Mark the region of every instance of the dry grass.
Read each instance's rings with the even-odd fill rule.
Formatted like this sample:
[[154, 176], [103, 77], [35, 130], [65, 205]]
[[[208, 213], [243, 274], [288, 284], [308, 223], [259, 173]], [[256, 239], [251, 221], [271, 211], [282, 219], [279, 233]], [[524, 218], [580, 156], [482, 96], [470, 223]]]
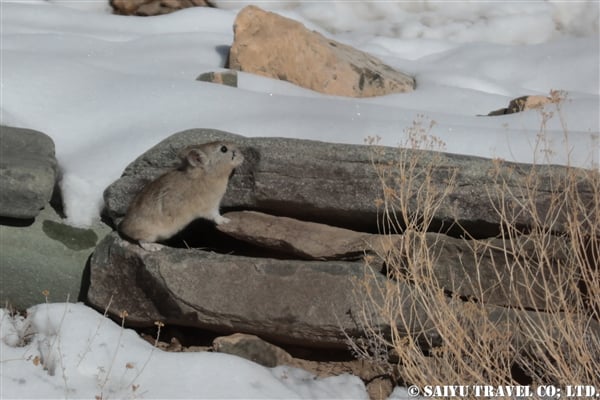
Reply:
[[[368, 340], [354, 340], [352, 346], [360, 356], [387, 362], [394, 359], [394, 372], [400, 383], [418, 385], [513, 385], [520, 384], [561, 386], [579, 384], [600, 386], [600, 253], [600, 174], [598, 170], [584, 170], [567, 167], [558, 172], [541, 162], [522, 174], [520, 189], [507, 185], [507, 177], [516, 172], [503, 161], [495, 161], [488, 188], [488, 198], [495, 211], [500, 233], [496, 241], [471, 238], [466, 232], [463, 241], [475, 266], [468, 271], [482, 271], [484, 257], [494, 253], [496, 279], [472, 274], [462, 285], [468, 296], [442, 284], [436, 266], [440, 264], [441, 235], [432, 236], [428, 231], [440, 206], [457, 184], [455, 175], [448, 176], [446, 186], [434, 185], [433, 180], [437, 159], [429, 155], [425, 164], [419, 152], [400, 149], [395, 163], [376, 166], [383, 189], [383, 198], [378, 201], [383, 214], [381, 232], [394, 239], [392, 250], [366, 259], [367, 266], [375, 268], [383, 260], [387, 277], [386, 284], [377, 286], [380, 293], [372, 293], [376, 276], [369, 282], [359, 282], [361, 293], [367, 288], [371, 291], [363, 300], [364, 312], [361, 318]], [[420, 118], [408, 130], [408, 147], [443, 151], [443, 144], [429, 135], [430, 126]], [[540, 154], [545, 153], [543, 133], [548, 119], [560, 116], [561, 97], [554, 102], [557, 113], [540, 112], [543, 118], [540, 130]], [[485, 302], [490, 287], [500, 288], [508, 304], [492, 305]], [[541, 208], [535, 199], [542, 187], [550, 187], [551, 199], [548, 207]], [[390, 331], [384, 332], [374, 324], [372, 314], [389, 323]], [[423, 314], [433, 327], [420, 329]], [[406, 312], [406, 299], [410, 299], [412, 312]], [[523, 227], [522, 220], [531, 221]]]

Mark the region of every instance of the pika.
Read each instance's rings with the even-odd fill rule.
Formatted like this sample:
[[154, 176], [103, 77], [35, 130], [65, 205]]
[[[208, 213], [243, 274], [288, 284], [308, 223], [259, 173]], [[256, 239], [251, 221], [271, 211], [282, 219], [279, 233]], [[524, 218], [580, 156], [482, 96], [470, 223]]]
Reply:
[[130, 239], [137, 240], [140, 246], [146, 250], [152, 251], [159, 250], [162, 246], [154, 242], [172, 237], [197, 218], [205, 218], [219, 224], [228, 223], [229, 219], [220, 215], [219, 206], [227, 188], [229, 178], [233, 170], [243, 162], [244, 156], [233, 143], [219, 141], [198, 145], [188, 146], [179, 153], [182, 163], [177, 169], [167, 172], [145, 186], [131, 203], [125, 216], [119, 227], [120, 232]]

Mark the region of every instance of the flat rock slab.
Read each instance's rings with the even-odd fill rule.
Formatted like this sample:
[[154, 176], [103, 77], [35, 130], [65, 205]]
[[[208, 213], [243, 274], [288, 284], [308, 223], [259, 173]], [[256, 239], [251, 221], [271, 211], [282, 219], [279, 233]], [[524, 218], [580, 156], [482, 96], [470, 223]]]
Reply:
[[[285, 217], [278, 217], [251, 211], [225, 213], [230, 223], [218, 225], [218, 230], [235, 238], [289, 257], [312, 260], [360, 259], [370, 256], [370, 264], [383, 271], [385, 264], [389, 275], [414, 273], [406, 270], [391, 271], [390, 265], [403, 266], [416, 265], [404, 259], [418, 253], [410, 249], [425, 246], [435, 255], [428, 261], [438, 285], [450, 293], [496, 305], [543, 310], [552, 304], [558, 309], [565, 299], [552, 297], [558, 292], [558, 286], [567, 284], [548, 278], [561, 275], [558, 271], [568, 266], [568, 250], [566, 241], [560, 237], [553, 237], [548, 250], [540, 261], [530, 237], [525, 234], [514, 239], [519, 245], [521, 257], [526, 256], [527, 262], [514, 259], [511, 244], [500, 239], [472, 240], [459, 239], [437, 233], [393, 235], [368, 234], [312, 222], [308, 222]], [[562, 292], [571, 292], [570, 288], [563, 288]], [[580, 274], [572, 268], [569, 273]]]
[[23, 219], [35, 218], [51, 198], [57, 177], [58, 169], [56, 160], [54, 143], [51, 138], [43, 133], [33, 130], [4, 126], [0, 126], [0, 216], [5, 217]]
[[[419, 150], [400, 150], [396, 148], [361, 145], [335, 144], [315, 141], [280, 138], [249, 138], [213, 129], [193, 129], [174, 134], [147, 151], [126, 168], [121, 178], [109, 186], [104, 193], [106, 215], [116, 223], [122, 218], [130, 202], [146, 183], [178, 165], [177, 153], [186, 146], [217, 140], [230, 140], [236, 142], [245, 156], [245, 161], [233, 174], [221, 204], [224, 211], [239, 210], [252, 210], [368, 232], [377, 232], [384, 212], [375, 200], [383, 198], [382, 182], [374, 165], [384, 166], [390, 179], [394, 179], [393, 165], [411, 165], [417, 182], [428, 174], [431, 191], [439, 193], [448, 190], [448, 194], [436, 208], [434, 222], [449, 226], [458, 220], [460, 227], [476, 237], [498, 235], [499, 218], [496, 209], [501, 198], [493, 198], [499, 189], [492, 175], [497, 172], [505, 191], [529, 196], [537, 209], [537, 215], [543, 216], [551, 203], [555, 184], [554, 177], [567, 173], [565, 167], [545, 166], [538, 171], [540, 187], [537, 192], [525, 189], [524, 181], [533, 166], [522, 164], [504, 163], [482, 158]], [[519, 204], [512, 202], [505, 206], [514, 212], [516, 225], [531, 225], [531, 213], [519, 211]], [[580, 195], [583, 200], [593, 198], [594, 189], [583, 182], [580, 186]], [[560, 216], [550, 221], [554, 230], [560, 231], [565, 220]], [[406, 204], [409, 211], [416, 212], [420, 208], [417, 199], [413, 198]], [[449, 188], [449, 182], [453, 177], [456, 183]], [[390, 182], [392, 189], [399, 184]], [[568, 173], [576, 173], [575, 169], [569, 169]]]
[[100, 243], [90, 261], [91, 282], [88, 297], [90, 303], [101, 310], [107, 307], [110, 314], [116, 316], [125, 309], [128, 313], [127, 322], [135, 326], [152, 326], [155, 321], [202, 328], [224, 333], [243, 332], [282, 342], [313, 347], [327, 346], [344, 347], [346, 339], [344, 332], [353, 337], [361, 333], [351, 314], [359, 312], [354, 292], [354, 281], [364, 279], [365, 267], [363, 263], [338, 261], [318, 262], [256, 258], [219, 254], [198, 250], [185, 250], [168, 248], [155, 252], [146, 252], [138, 246], [125, 241], [113, 232]]
[[234, 24], [234, 41], [231, 47], [229, 57], [229, 68], [288, 81], [305, 88], [332, 95], [355, 97], [367, 97], [412, 91], [416, 85], [413, 78], [392, 68], [373, 56], [309, 30], [300, 23], [271, 12], [267, 12], [255, 6], [247, 6], [239, 12]]
[[279, 217], [252, 211], [242, 211], [240, 212], [230, 212], [223, 215], [230, 219], [230, 223], [217, 225], [218, 230], [240, 240], [265, 248], [286, 254], [291, 258], [305, 259], [310, 260], [361, 259], [370, 248], [369, 242], [375, 235], [345, 229], [312, 222], [308, 222], [286, 217]]

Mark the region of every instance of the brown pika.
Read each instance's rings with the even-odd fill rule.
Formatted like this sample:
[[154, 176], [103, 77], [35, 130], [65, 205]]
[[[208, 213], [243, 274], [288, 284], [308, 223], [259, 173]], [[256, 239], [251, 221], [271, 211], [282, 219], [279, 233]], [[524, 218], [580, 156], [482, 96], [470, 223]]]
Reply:
[[226, 223], [230, 220], [220, 215], [219, 206], [227, 188], [229, 178], [233, 170], [243, 162], [244, 156], [233, 143], [219, 141], [198, 145], [187, 146], [179, 154], [182, 162], [179, 168], [168, 172], [146, 185], [131, 203], [123, 220], [119, 226], [119, 230], [130, 239], [137, 240], [144, 249], [154, 251], [162, 246], [152, 242], [170, 238], [198, 218], [205, 218], [219, 224]]

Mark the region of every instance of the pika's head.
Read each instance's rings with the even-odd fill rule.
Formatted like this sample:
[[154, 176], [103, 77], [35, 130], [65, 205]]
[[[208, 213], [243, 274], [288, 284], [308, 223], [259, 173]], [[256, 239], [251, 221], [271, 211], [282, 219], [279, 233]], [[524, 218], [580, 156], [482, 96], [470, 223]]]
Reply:
[[207, 173], [213, 173], [229, 175], [233, 169], [240, 165], [244, 159], [243, 155], [234, 143], [222, 141], [218, 141], [203, 144], [188, 146], [181, 151], [179, 155], [183, 162], [184, 169], [201, 169]]

